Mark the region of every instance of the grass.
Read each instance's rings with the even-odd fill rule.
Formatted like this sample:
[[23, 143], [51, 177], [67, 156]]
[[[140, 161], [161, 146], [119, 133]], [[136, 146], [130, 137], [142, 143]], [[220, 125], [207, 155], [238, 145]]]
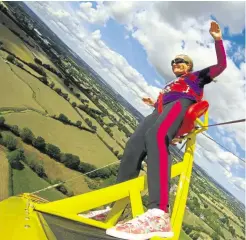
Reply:
[[105, 107], [108, 111], [109, 114], [114, 116], [115, 117], [118, 122], [120, 118], [115, 112], [114, 112], [110, 109], [112, 108], [108, 108], [110, 107], [103, 101], [99, 99], [99, 103]]
[[[25, 164], [24, 165], [24, 169], [21, 170], [13, 169], [13, 194], [16, 195], [23, 193], [29, 193], [49, 186], [50, 184], [43, 179], [41, 178], [35, 173]], [[54, 189], [50, 189], [50, 190], [42, 192], [36, 195], [38, 195], [50, 201], [52, 201], [65, 198], [63, 194], [58, 191]]]
[[79, 109], [78, 109], [80, 113], [85, 117], [83, 118], [87, 118], [90, 119], [93, 125], [97, 127], [97, 133], [103, 140], [107, 142], [108, 145], [109, 143], [109, 146], [113, 147], [114, 151], [118, 150], [121, 155], [123, 151], [123, 150], [117, 143], [114, 139], [110, 137], [108, 133], [102, 128], [98, 122], [83, 111]]
[[[0, 24], [0, 40], [3, 42], [4, 46], [6, 49], [27, 62], [34, 62], [34, 60], [33, 56], [31, 52], [25, 45], [22, 40], [10, 31], [7, 27]], [[1, 18], [3, 14], [1, 12]]]
[[64, 85], [63, 81], [57, 76], [51, 72], [47, 70], [46, 69], [47, 76], [50, 82], [54, 82], [55, 85], [54, 88], [60, 88], [63, 93], [67, 93], [69, 97], [71, 102], [76, 102], [77, 104], [81, 104], [78, 98], [74, 96], [68, 88], [68, 87]]
[[105, 124], [108, 124], [113, 122], [108, 118], [110, 117], [106, 116], [104, 118], [103, 116], [103, 120]]
[[[125, 141], [126, 143], [127, 139], [124, 132], [120, 131], [119, 130], [117, 126], [115, 126], [111, 128], [113, 135], [113, 136], [121, 145], [125, 146]], [[124, 141], [122, 140], [123, 138], [124, 140]]]
[[[0, 11], [0, 16], [1, 22], [5, 22], [5, 26], [3, 26], [0, 22], [0, 40], [3, 40], [5, 48], [19, 57], [27, 62], [31, 62], [34, 63], [34, 57], [38, 58], [44, 63], [48, 64], [54, 68], [57, 69], [54, 64], [50, 61], [48, 56], [46, 54], [36, 43], [31, 37], [27, 37], [25, 32], [24, 32], [10, 19], [4, 14]], [[8, 28], [12, 29], [19, 33], [21, 36], [35, 47], [33, 48], [25, 43], [17, 36], [11, 32]]]
[[0, 167], [1, 171], [0, 178], [0, 201], [1, 201], [9, 197], [10, 193], [9, 192], [9, 182], [10, 178], [9, 173], [10, 173], [9, 168], [10, 168], [9, 166], [8, 159], [7, 159], [4, 147], [0, 145]]
[[43, 110], [37, 103], [33, 98], [33, 92], [28, 85], [17, 77], [15, 75], [4, 61], [0, 58], [0, 71], [3, 77], [0, 78], [0, 86], [1, 84], [0, 93], [0, 106], [3, 107], [14, 107], [18, 108], [23, 107], [28, 107], [36, 109], [40, 111], [44, 111]]
[[191, 212], [186, 210], [185, 212], [184, 219], [184, 223], [195, 226], [201, 227], [201, 229], [204, 229], [212, 234], [215, 231], [210, 227], [203, 221], [201, 219]]
[[46, 155], [40, 152], [33, 147], [24, 143], [20, 143], [23, 148], [25, 152], [25, 156], [29, 159], [29, 161], [33, 159], [36, 161], [38, 161], [42, 164], [46, 174], [48, 178], [49, 179], [54, 181], [55, 180], [65, 181], [69, 179], [76, 178], [74, 181], [71, 181], [65, 184], [65, 188], [66, 187], [70, 190], [76, 195], [84, 193], [91, 191], [90, 190], [85, 181], [83, 175], [78, 172], [70, 169], [66, 167], [62, 164], [58, 162]]
[[81, 119], [81, 118], [78, 114], [73, 108], [69, 102], [68, 102], [56, 93], [56, 92], [45, 85], [37, 79], [32, 76], [21, 69], [13, 65], [12, 67], [14, 71], [23, 82], [32, 89], [33, 93], [33, 96], [38, 104], [51, 115], [58, 115], [61, 113], [65, 114], [71, 121], [76, 122], [76, 121]]
[[13, 113], [5, 115], [6, 123], [13, 125], [17, 125], [22, 128], [27, 127], [31, 129], [36, 137], [41, 135], [47, 143], [51, 143], [58, 146], [62, 152], [67, 153], [71, 153], [79, 156], [81, 161], [86, 162], [93, 164], [97, 166], [102, 166], [112, 162], [118, 161], [112, 152], [110, 152], [106, 146], [102, 142], [95, 134], [82, 130], [72, 126], [66, 125], [58, 121], [51, 118], [46, 117], [34, 112], [30, 113]]
[[192, 240], [182, 229], [180, 235], [179, 240]]
[[101, 111], [89, 98], [74, 85], [70, 85], [71, 88], [72, 86], [74, 94], [79, 93], [81, 98], [85, 100], [88, 100], [89, 102], [88, 104], [89, 108], [92, 108], [96, 110]]
[[[215, 208], [219, 211], [220, 211], [220, 210], [226, 215], [229, 216], [241, 226], [241, 224], [239, 220], [227, 207], [221, 205], [221, 204], [217, 203], [219, 204], [217, 205], [211, 201], [208, 197], [203, 194], [199, 195], [206, 200], [208, 202]], [[223, 208], [223, 210], [221, 210], [221, 207], [222, 206]]]
[[[65, 184], [65, 188], [66, 187], [70, 190], [76, 195], [81, 194], [87, 192], [91, 191], [90, 190], [81, 173], [78, 172], [70, 169], [66, 167], [62, 164], [56, 161], [45, 154], [42, 153], [36, 149], [32, 146], [25, 143], [21, 140], [21, 138], [14, 136], [17, 140], [17, 147], [20, 148], [24, 149], [25, 155], [28, 162], [34, 161], [36, 162], [40, 162], [42, 165], [48, 178], [48, 179], [53, 181], [56, 180], [65, 181], [72, 178], [77, 178], [73, 181], [71, 181]], [[10, 132], [6, 131], [2, 131], [3, 135], [7, 133], [13, 136], [15, 135]]]

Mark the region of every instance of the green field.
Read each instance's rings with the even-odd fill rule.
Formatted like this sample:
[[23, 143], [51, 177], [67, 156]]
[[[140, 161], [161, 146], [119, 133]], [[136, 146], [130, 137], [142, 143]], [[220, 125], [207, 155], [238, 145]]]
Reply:
[[5, 151], [6, 151], [4, 147], [0, 145], [0, 171], [1, 169], [0, 178], [0, 201], [4, 200], [4, 199], [8, 198], [10, 193], [9, 192], [9, 173], [10, 173], [9, 168], [10, 167], [8, 161], [7, 157], [6, 159], [6, 155]]
[[57, 76], [51, 72], [47, 71], [46, 71], [49, 81], [54, 83], [55, 84], [54, 88], [60, 88], [63, 93], [67, 93], [70, 99], [71, 104], [73, 102], [74, 102], [78, 105], [81, 104], [80, 100], [72, 93], [71, 92], [68, 88], [68, 87], [64, 85], [63, 81]]
[[88, 100], [89, 102], [88, 104], [89, 108], [90, 108], [100, 111], [100, 110], [87, 96], [82, 92], [74, 85], [71, 85], [72, 89], [73, 87], [73, 91], [76, 95], [76, 93], [79, 93], [82, 99], [83, 98], [84, 100]]
[[91, 117], [83, 111], [79, 109], [78, 109], [80, 113], [85, 117], [83, 118], [89, 118], [87, 119], [91, 120], [92, 124], [97, 127], [97, 133], [103, 140], [107, 142], [108, 145], [109, 143], [109, 146], [113, 147], [114, 151], [118, 150], [121, 155], [123, 151], [123, 150], [114, 139], [110, 137], [110, 136], [100, 125], [95, 119]]
[[184, 220], [185, 223], [191, 225], [201, 227], [201, 229], [204, 229], [212, 234], [215, 231], [207, 225], [207, 224], [194, 214], [189, 211], [185, 211]]
[[[35, 173], [26, 165], [24, 163], [24, 169], [21, 170], [13, 169], [12, 173], [13, 183], [13, 194], [16, 195], [23, 193], [30, 193], [34, 191], [42, 189], [49, 186], [49, 184]], [[54, 189], [50, 189], [52, 190], [45, 191], [38, 194], [36, 194], [50, 201], [52, 201], [65, 198], [63, 194], [58, 191]]]
[[77, 128], [72, 126], [66, 125], [56, 120], [41, 115], [37, 113], [33, 112], [34, 113], [12, 113], [5, 116], [6, 122], [11, 125], [17, 125], [22, 128], [27, 127], [31, 129], [36, 137], [41, 135], [47, 143], [51, 143], [59, 147], [63, 153], [71, 153], [79, 156], [81, 161], [86, 162], [93, 164], [97, 166], [103, 166], [109, 163], [117, 161], [117, 159], [113, 153], [109, 151], [102, 141], [94, 134], [84, 130], [80, 130]]
[[14, 72], [18, 75], [20, 79], [30, 87], [34, 93], [34, 97], [37, 103], [45, 110], [50, 114], [53, 115], [59, 115], [61, 113], [65, 114], [71, 121], [76, 122], [76, 121], [81, 119], [81, 118], [78, 114], [68, 102], [47, 86], [29, 74], [25, 72], [21, 69], [15, 66], [13, 66], [13, 68]]
[[[43, 51], [36, 43], [31, 37], [27, 37], [25, 33], [10, 19], [4, 14], [0, 11], [0, 39], [4, 44], [4, 48], [13, 53], [20, 58], [25, 61], [34, 63], [34, 59], [35, 57], [39, 58], [42, 62], [48, 64], [54, 68], [57, 69], [54, 64], [50, 61], [48, 57]], [[34, 48], [28, 45], [24, 42], [17, 36], [8, 29], [9, 28], [19, 33], [22, 38], [23, 38], [35, 47]], [[4, 22], [5, 26], [1, 24]]]
[[179, 239], [182, 240], [192, 240], [182, 229], [180, 235]]
[[7, 107], [18, 108], [23, 108], [23, 107], [36, 109], [40, 111], [43, 111], [42, 107], [38, 105], [38, 103], [34, 100], [33, 96], [33, 92], [29, 86], [24, 82], [16, 76], [14, 74], [5, 62], [0, 58], [0, 71], [3, 77], [0, 78], [0, 82], [1, 86], [0, 91], [0, 104], [1, 108]]
[[66, 167], [62, 164], [58, 162], [46, 155], [40, 152], [33, 147], [24, 143], [21, 143], [21, 147], [23, 147], [25, 152], [25, 156], [29, 159], [29, 161], [33, 159], [36, 161], [41, 163], [43, 167], [48, 178], [49, 179], [55, 181], [53, 180], [65, 181], [69, 179], [75, 178], [76, 179], [65, 184], [65, 188], [66, 187], [70, 190], [76, 195], [84, 193], [91, 191], [90, 190], [87, 185], [82, 174], [74, 170], [70, 169]]

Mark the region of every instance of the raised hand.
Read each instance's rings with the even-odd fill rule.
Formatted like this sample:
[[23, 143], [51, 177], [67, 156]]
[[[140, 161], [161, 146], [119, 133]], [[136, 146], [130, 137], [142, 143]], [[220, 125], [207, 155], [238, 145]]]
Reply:
[[212, 21], [210, 26], [210, 30], [209, 31], [211, 35], [214, 39], [215, 40], [220, 40], [222, 39], [222, 35], [219, 24], [217, 22], [213, 21]]

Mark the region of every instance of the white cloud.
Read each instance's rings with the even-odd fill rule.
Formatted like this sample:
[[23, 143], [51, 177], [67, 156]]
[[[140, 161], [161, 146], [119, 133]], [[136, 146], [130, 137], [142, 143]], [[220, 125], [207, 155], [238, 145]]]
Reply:
[[155, 83], [160, 87], [161, 87], [164, 85], [162, 84], [161, 83], [159, 80], [155, 79]]

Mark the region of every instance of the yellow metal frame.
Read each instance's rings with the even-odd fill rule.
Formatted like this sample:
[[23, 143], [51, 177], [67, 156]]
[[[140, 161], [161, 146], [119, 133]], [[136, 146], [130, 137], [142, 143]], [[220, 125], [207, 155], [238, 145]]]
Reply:
[[[23, 194], [20, 201], [18, 203], [22, 209], [22, 213], [18, 210], [19, 218], [23, 221], [22, 229], [19, 229], [19, 233], [28, 234], [22, 236], [26, 239], [47, 239], [48, 235], [52, 239], [56, 239], [52, 232], [49, 228], [45, 221], [39, 213], [41, 212], [50, 214], [86, 224], [103, 229], [107, 229], [115, 225], [128, 203], [131, 203], [132, 215], [134, 217], [141, 214], [144, 212], [142, 201], [141, 192], [147, 190], [147, 180], [146, 176], [142, 176], [135, 179], [105, 188], [80, 195], [52, 202], [48, 202], [36, 196], [28, 194]], [[178, 240], [180, 235], [189, 188], [192, 171], [196, 139], [196, 135], [201, 132], [207, 130], [208, 122], [208, 112], [206, 112], [204, 118], [204, 123], [199, 118], [195, 121], [200, 127], [199, 129], [195, 129], [181, 140], [187, 140], [183, 161], [176, 164], [172, 167], [171, 176], [172, 178], [180, 176], [175, 200], [172, 212], [171, 223], [175, 237], [168, 238], [172, 240]], [[91, 210], [111, 203], [115, 201], [115, 203], [106, 220], [102, 222], [91, 219], [84, 218], [77, 215], [80, 213]], [[0, 211], [5, 208], [8, 201], [17, 201], [17, 197], [13, 197], [0, 203]], [[0, 236], [6, 236], [6, 239], [9, 239], [6, 231]], [[0, 217], [0, 227], [5, 219]], [[29, 226], [29, 231], [24, 228], [25, 224]], [[28, 238], [31, 236], [39, 236], [39, 238]], [[151, 239], [160, 239], [162, 238], [155, 237]], [[174, 139], [174, 141], [180, 141], [180, 139]], [[8, 211], [13, 211], [13, 209], [9, 209]], [[5, 214], [9, 215], [9, 212]]]

